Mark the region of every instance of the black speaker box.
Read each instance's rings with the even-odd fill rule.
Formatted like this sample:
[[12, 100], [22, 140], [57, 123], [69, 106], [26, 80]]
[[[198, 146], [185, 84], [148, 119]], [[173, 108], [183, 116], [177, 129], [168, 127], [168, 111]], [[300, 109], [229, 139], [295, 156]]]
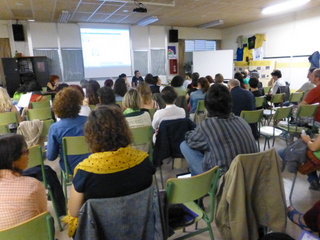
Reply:
[[23, 27], [23, 25], [19, 24], [13, 24], [12, 27], [14, 39], [14, 41], [25, 41]]
[[174, 43], [174, 42], [178, 42], [178, 30], [172, 29], [171, 29], [169, 31], [169, 42]]

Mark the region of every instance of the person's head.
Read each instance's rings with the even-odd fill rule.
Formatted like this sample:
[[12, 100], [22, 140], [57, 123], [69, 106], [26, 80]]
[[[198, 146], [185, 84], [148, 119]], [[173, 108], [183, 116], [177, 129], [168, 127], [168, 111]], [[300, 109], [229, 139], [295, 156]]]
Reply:
[[121, 110], [118, 106], [112, 105], [100, 105], [95, 109], [91, 112], [86, 123], [84, 127], [84, 135], [92, 152], [94, 153], [98, 152], [115, 151], [122, 147], [126, 147], [132, 143], [132, 135], [126, 120]]
[[122, 97], [126, 94], [127, 90], [127, 87], [124, 79], [123, 78], [119, 78], [115, 81], [114, 88], [114, 92], [115, 94], [120, 96]]
[[134, 75], [135, 73], [135, 77], [139, 78], [141, 75], [139, 70], [135, 70]]
[[311, 83], [312, 83], [313, 79], [312, 78], [312, 72], [317, 68], [313, 67], [310, 67], [308, 70], [307, 78], [308, 78]]
[[139, 93], [134, 89], [129, 89], [125, 95], [124, 96], [122, 102], [122, 107], [125, 108], [130, 108], [134, 110], [140, 110], [141, 102]]
[[4, 169], [8, 169], [13, 171], [21, 173], [23, 170], [27, 168], [29, 159], [28, 156], [28, 149], [27, 145], [23, 136], [14, 133], [10, 133], [8, 134], [0, 135], [0, 170]]
[[148, 84], [144, 82], [141, 82], [137, 87], [136, 89], [138, 92], [140, 96], [143, 103], [145, 104], [149, 104], [152, 100], [152, 93], [150, 88]]
[[219, 73], [215, 75], [215, 79], [214, 82], [217, 83], [224, 83], [224, 78], [222, 74]]
[[119, 75], [119, 78], [123, 78], [125, 81], [127, 79], [127, 75], [124, 73], [123, 73]]
[[80, 85], [82, 88], [86, 88], [86, 86], [88, 82], [88, 81], [84, 79], [80, 81]]
[[312, 83], [318, 86], [320, 83], [320, 69], [315, 69], [312, 73], [313, 82]]
[[73, 118], [77, 117], [80, 111], [82, 103], [82, 97], [78, 90], [68, 87], [57, 93], [54, 99], [52, 108], [55, 115], [59, 118]]
[[275, 80], [277, 80], [282, 77], [282, 74], [280, 70], [274, 70], [271, 74], [272, 78]]
[[69, 87], [70, 86], [66, 83], [62, 83], [58, 85], [56, 89], [56, 92], [58, 92], [65, 88]]
[[145, 77], [145, 82], [149, 84], [156, 84], [156, 82], [155, 82], [152, 74], [148, 73]]
[[110, 87], [104, 86], [98, 90], [98, 95], [100, 103], [101, 104], [107, 105], [111, 104], [115, 104], [115, 96], [114, 92]]
[[199, 77], [198, 84], [198, 88], [201, 88], [203, 93], [206, 93], [208, 90], [210, 86], [208, 80], [206, 78], [202, 77], [200, 79]]
[[174, 77], [173, 78], [171, 82], [171, 86], [176, 87], [181, 87], [183, 84], [184, 80], [182, 76], [178, 75], [177, 75]]
[[245, 88], [243, 79], [244, 79], [242, 74], [240, 72], [236, 72], [234, 76], [235, 79], [239, 80], [240, 84], [241, 87], [244, 88]]
[[4, 112], [7, 111], [7, 110], [12, 108], [12, 104], [11, 99], [6, 89], [2, 87], [0, 87], [0, 112]]
[[74, 89], [78, 91], [81, 95], [82, 99], [83, 100], [85, 96], [84, 93], [83, 89], [78, 85], [74, 84], [70, 84], [72, 85], [69, 85], [69, 87]]
[[234, 88], [235, 87], [240, 87], [240, 81], [237, 79], [230, 79], [228, 82], [228, 86], [230, 90]]
[[243, 79], [247, 77], [247, 72], [245, 71], [241, 71], [241, 72]]
[[156, 85], [161, 85], [162, 82], [159, 76], [154, 76], [153, 79], [154, 77], [154, 81]]
[[249, 84], [250, 88], [254, 89], [258, 88], [259, 80], [257, 78], [253, 77], [251, 77], [249, 81]]
[[86, 96], [88, 99], [90, 105], [95, 105], [99, 103], [98, 95], [97, 92], [100, 88], [100, 84], [95, 80], [89, 80], [86, 86]]
[[214, 83], [214, 80], [211, 75], [207, 75], [205, 78], [208, 80], [209, 84]]
[[198, 72], [193, 72], [191, 76], [191, 79], [195, 81], [197, 81], [198, 80], [200, 76]]
[[173, 104], [175, 101], [178, 95], [174, 88], [171, 86], [166, 86], [166, 88], [165, 86], [161, 92], [161, 95], [163, 99], [166, 104]]
[[113, 84], [113, 80], [112, 79], [108, 79], [104, 82], [104, 86], [112, 88], [114, 83]]
[[49, 82], [53, 84], [54, 85], [58, 84], [59, 82], [59, 76], [57, 75], [50, 75]]
[[258, 71], [257, 70], [253, 70], [252, 72], [251, 70], [250, 77], [259, 79], [260, 76]]
[[212, 85], [211, 86], [206, 94], [205, 99], [205, 106], [208, 112], [209, 116], [209, 117], [213, 117], [228, 118], [231, 112], [232, 100], [232, 99], [231, 95], [228, 89], [225, 85], [217, 83], [216, 83]]

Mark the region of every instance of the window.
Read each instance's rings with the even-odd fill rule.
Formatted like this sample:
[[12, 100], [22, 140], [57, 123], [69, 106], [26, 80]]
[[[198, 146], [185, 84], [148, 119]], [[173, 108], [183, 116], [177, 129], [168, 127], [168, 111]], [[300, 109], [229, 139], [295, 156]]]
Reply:
[[216, 50], [216, 41], [208, 40], [185, 40], [185, 52], [202, 51], [211, 51]]

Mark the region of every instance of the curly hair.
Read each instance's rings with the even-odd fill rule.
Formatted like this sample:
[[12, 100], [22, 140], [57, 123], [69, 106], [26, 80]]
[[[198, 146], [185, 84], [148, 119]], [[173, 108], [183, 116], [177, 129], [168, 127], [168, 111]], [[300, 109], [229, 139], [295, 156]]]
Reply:
[[137, 87], [136, 89], [140, 95], [141, 99], [143, 104], [150, 104], [152, 101], [152, 93], [150, 89], [149, 84], [145, 82], [141, 82]]
[[72, 118], [77, 117], [79, 112], [80, 112], [82, 101], [82, 97], [79, 91], [73, 88], [67, 87], [57, 93], [54, 99], [52, 108], [56, 116], [60, 118]]
[[130, 108], [134, 110], [140, 110], [141, 105], [141, 101], [139, 93], [134, 89], [129, 89], [125, 95], [124, 96], [122, 102], [122, 107], [125, 108]]
[[125, 147], [132, 143], [132, 135], [130, 129], [126, 120], [120, 108], [116, 106], [112, 105], [101, 105], [94, 109], [90, 114], [86, 123], [84, 127], [84, 134], [87, 142], [90, 149], [93, 153], [100, 152], [111, 151], [115, 151], [122, 147]]
[[82, 101], [84, 99], [85, 95], [83, 90], [80, 86], [75, 84], [71, 84], [70, 86], [69, 84], [69, 87], [77, 90], [77, 92], [78, 90], [81, 95], [82, 97]]

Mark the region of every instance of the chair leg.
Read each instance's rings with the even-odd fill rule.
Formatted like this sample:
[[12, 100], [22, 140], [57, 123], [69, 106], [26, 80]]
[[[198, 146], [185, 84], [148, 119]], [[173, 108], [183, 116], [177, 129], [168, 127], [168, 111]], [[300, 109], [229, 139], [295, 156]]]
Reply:
[[289, 196], [289, 200], [291, 205], [292, 205], [292, 196], [295, 184], [297, 176], [297, 171], [294, 175], [294, 176], [291, 188]]
[[160, 177], [161, 181], [162, 189], [164, 189], [164, 185], [163, 180], [162, 169], [160, 165], [159, 169], [160, 167]]
[[48, 188], [48, 194], [51, 200], [53, 207], [56, 218], [58, 223], [59, 229], [61, 231], [63, 231], [63, 228], [58, 214], [56, 204], [54, 199], [50, 188]]

